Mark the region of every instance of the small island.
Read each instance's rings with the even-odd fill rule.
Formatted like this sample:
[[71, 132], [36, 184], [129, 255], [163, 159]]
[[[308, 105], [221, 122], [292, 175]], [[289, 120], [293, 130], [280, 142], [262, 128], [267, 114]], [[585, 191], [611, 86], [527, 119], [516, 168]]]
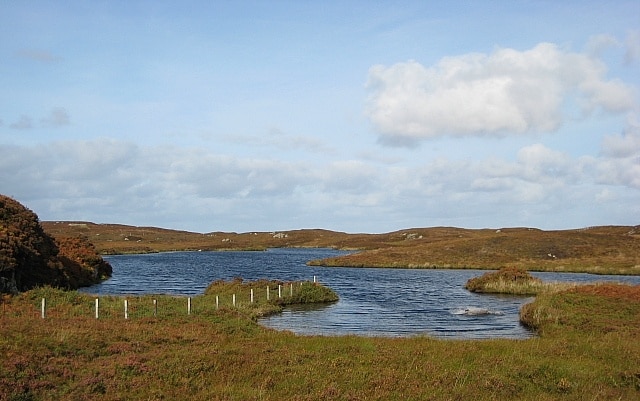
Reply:
[[481, 293], [520, 295], [536, 295], [544, 291], [557, 291], [570, 288], [575, 287], [575, 284], [569, 283], [545, 283], [540, 279], [533, 276], [526, 270], [512, 267], [507, 267], [494, 272], [490, 272], [478, 277], [473, 278], [467, 281], [465, 288], [472, 292]]

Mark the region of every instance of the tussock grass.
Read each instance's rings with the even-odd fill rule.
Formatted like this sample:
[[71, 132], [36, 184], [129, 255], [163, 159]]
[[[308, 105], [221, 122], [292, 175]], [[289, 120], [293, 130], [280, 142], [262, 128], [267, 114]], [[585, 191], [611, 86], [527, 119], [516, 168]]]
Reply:
[[509, 294], [518, 295], [536, 295], [545, 292], [556, 292], [575, 287], [578, 284], [572, 283], [550, 282], [519, 284], [503, 280], [499, 280], [495, 282], [486, 284], [484, 292], [489, 293]]
[[573, 283], [544, 282], [538, 278], [532, 276], [531, 274], [524, 270], [512, 267], [507, 267], [494, 272], [486, 273], [479, 277], [473, 278], [467, 281], [464, 287], [473, 292], [520, 295], [536, 295], [543, 292], [556, 292], [572, 288], [577, 285]]
[[[96, 320], [92, 315], [93, 297], [75, 292], [41, 289], [4, 300], [0, 320], [0, 400], [160, 400], [179, 399], [202, 400], [523, 400], [572, 400], [595, 399], [637, 400], [640, 388], [640, 288], [628, 286], [606, 285], [539, 294], [535, 302], [523, 310], [523, 320], [542, 334], [538, 337], [525, 340], [439, 340], [427, 337], [405, 338], [380, 338], [300, 336], [268, 329], [258, 325], [243, 308], [215, 307], [213, 293], [193, 298], [194, 313], [186, 315], [185, 299], [177, 297], [156, 297], [164, 312], [150, 318], [141, 305], [148, 304], [148, 297], [130, 298], [132, 307], [141, 314], [124, 321], [120, 313]], [[39, 314], [39, 300], [46, 291], [50, 313], [44, 321]], [[116, 311], [121, 308], [122, 298], [100, 297], [105, 306], [111, 301]]]

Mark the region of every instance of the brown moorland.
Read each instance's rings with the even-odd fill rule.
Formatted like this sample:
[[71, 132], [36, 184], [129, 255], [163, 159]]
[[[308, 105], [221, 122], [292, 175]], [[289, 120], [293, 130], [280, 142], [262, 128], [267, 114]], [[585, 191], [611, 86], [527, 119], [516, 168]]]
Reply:
[[[609, 284], [579, 287], [567, 291], [542, 293], [522, 310], [521, 319], [541, 335], [525, 340], [440, 340], [428, 337], [393, 338], [297, 336], [264, 328], [251, 319], [252, 311], [227, 306], [215, 309], [215, 295], [218, 291], [216, 283], [210, 293], [193, 298], [194, 311], [190, 316], [186, 314], [184, 297], [158, 297], [159, 314], [151, 316], [151, 297], [131, 297], [131, 317], [126, 321], [122, 316], [122, 297], [102, 297], [100, 301], [106, 312], [98, 320], [93, 317], [93, 298], [89, 295], [46, 288], [32, 290], [5, 300], [0, 313], [0, 401], [37, 400], [157, 400], [180, 399], [203, 400], [512, 400], [576, 400], [593, 399], [638, 400], [640, 387], [640, 287]], [[47, 297], [50, 312], [45, 320], [39, 316], [40, 297]]]
[[533, 271], [554, 271], [636, 275], [640, 274], [640, 226], [602, 226], [577, 229], [548, 231], [530, 228], [468, 229], [446, 227], [416, 228], [381, 234], [353, 234], [316, 229], [308, 229], [272, 232], [230, 233], [220, 232], [198, 233], [158, 228], [84, 222], [42, 222], [43, 228], [53, 236], [86, 236], [101, 254], [158, 252], [180, 250], [262, 250], [272, 247], [329, 247], [355, 251], [348, 255], [309, 262], [313, 265], [363, 267], [499, 269], [505, 267], [513, 267]]

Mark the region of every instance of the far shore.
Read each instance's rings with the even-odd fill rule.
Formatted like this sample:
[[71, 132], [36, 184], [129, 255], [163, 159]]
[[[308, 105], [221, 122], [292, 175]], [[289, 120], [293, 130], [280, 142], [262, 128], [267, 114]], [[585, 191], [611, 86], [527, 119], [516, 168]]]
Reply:
[[532, 228], [468, 229], [449, 227], [414, 228], [381, 234], [351, 234], [319, 229], [309, 229], [267, 232], [231, 233], [220, 232], [198, 233], [150, 227], [140, 227], [112, 224], [98, 224], [87, 222], [44, 222], [41, 226], [53, 236], [83, 236], [89, 238], [101, 255], [139, 254], [175, 251], [264, 251], [270, 248], [331, 248], [351, 251], [346, 255], [327, 259], [310, 261], [309, 265], [340, 267], [497, 270], [506, 266], [539, 272], [575, 272], [605, 275], [640, 275], [640, 226], [605, 226], [566, 230], [546, 231]]

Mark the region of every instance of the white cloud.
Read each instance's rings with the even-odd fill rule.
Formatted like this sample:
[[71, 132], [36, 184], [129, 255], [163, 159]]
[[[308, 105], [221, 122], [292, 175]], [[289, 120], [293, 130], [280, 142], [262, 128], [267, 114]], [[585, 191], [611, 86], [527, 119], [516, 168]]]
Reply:
[[599, 175], [597, 178], [597, 182], [604, 185], [609, 185], [624, 186], [640, 190], [640, 158], [633, 159], [603, 160], [598, 163], [597, 168]]
[[620, 134], [608, 135], [603, 138], [602, 145], [602, 157], [598, 159], [596, 167], [599, 174], [598, 179], [600, 183], [612, 185], [621, 185], [633, 188], [640, 189], [640, 125], [637, 120], [630, 118], [626, 129]]
[[623, 158], [636, 156], [640, 156], [640, 130], [628, 131], [622, 134], [608, 135], [604, 137], [602, 145], [604, 155], [613, 158]]
[[534, 144], [523, 148], [518, 152], [517, 157], [521, 167], [522, 177], [533, 181], [542, 183], [552, 181], [557, 178], [567, 178], [571, 176], [572, 172], [572, 167], [575, 162], [569, 159], [569, 157], [557, 151], [554, 151], [540, 144]]
[[[0, 145], [0, 178], [3, 193], [25, 202], [44, 219], [71, 219], [184, 228], [203, 232], [217, 230], [265, 230], [320, 227], [348, 231], [379, 231], [381, 227], [395, 228], [438, 225], [485, 226], [544, 225], [547, 214], [555, 216], [557, 225], [591, 225], [588, 210], [598, 203], [601, 215], [610, 209], [619, 219], [608, 223], [620, 223], [623, 217], [631, 218], [640, 185], [640, 164], [637, 157], [573, 157], [540, 144], [522, 147], [511, 160], [493, 158], [479, 161], [459, 160], [442, 157], [414, 166], [353, 160], [336, 160], [318, 164], [220, 155], [204, 149], [173, 147], [146, 147], [116, 140], [102, 139], [90, 141], [69, 141], [30, 146]], [[573, 224], [560, 216], [575, 213], [582, 219]]]
[[385, 143], [402, 144], [418, 140], [446, 135], [459, 136], [487, 135], [504, 136], [534, 132], [551, 132], [558, 129], [566, 117], [563, 105], [572, 100], [581, 105], [584, 113], [600, 110], [618, 112], [629, 110], [635, 105], [632, 89], [619, 80], [606, 79], [606, 67], [601, 61], [584, 54], [567, 52], [550, 43], [542, 43], [529, 50], [498, 49], [491, 54], [472, 54], [443, 58], [433, 66], [427, 68], [414, 60], [389, 66], [376, 65], [370, 69], [367, 86], [371, 93], [367, 107], [367, 114]]

